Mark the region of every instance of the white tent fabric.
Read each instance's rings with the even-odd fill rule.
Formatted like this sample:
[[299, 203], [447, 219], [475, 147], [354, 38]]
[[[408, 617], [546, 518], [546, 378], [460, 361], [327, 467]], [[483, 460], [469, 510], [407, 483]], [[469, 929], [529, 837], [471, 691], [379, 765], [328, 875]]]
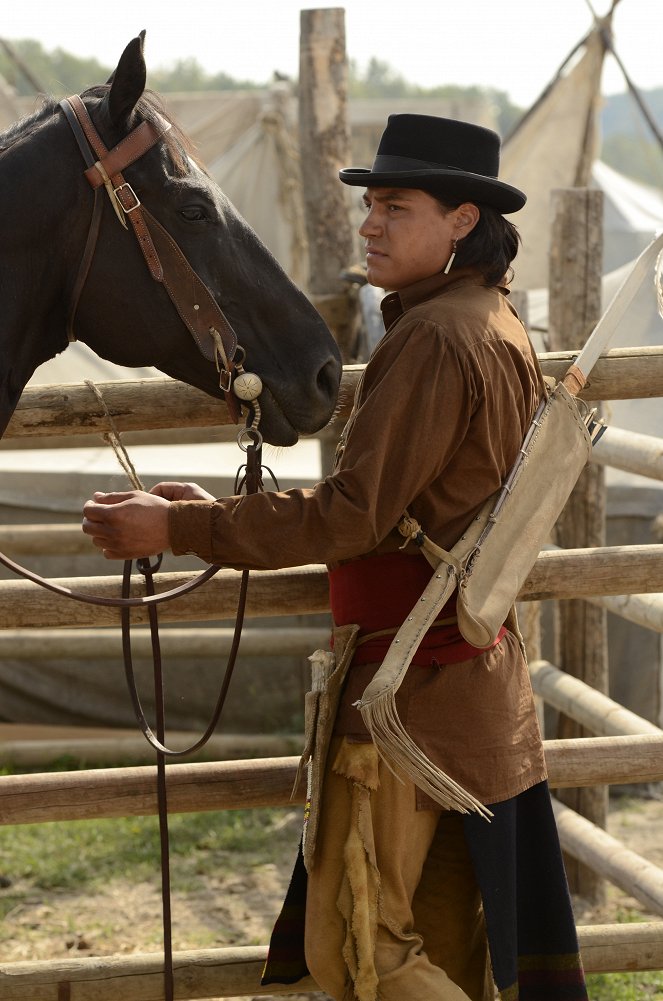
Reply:
[[251, 124], [259, 117], [267, 97], [266, 92], [261, 90], [233, 91], [220, 92], [170, 93], [163, 96], [166, 109], [182, 127], [195, 146], [200, 158], [206, 166], [233, 145]]
[[591, 184], [604, 192], [604, 205], [603, 234], [604, 241], [603, 258], [603, 272], [608, 274], [637, 257], [657, 232], [663, 229], [663, 192], [638, 182], [619, 173], [598, 159], [592, 166]]
[[500, 175], [503, 180], [523, 190], [528, 196], [527, 204], [513, 219], [521, 233], [523, 245], [517, 259], [515, 283], [520, 290], [544, 287], [548, 280], [548, 246], [550, 193], [553, 189], [587, 185], [596, 151], [596, 114], [599, 98], [604, 49], [600, 33], [596, 31], [589, 35], [574, 65], [565, 69], [528, 113], [512, 135], [505, 141], [501, 158]]
[[193, 143], [210, 174], [293, 280], [304, 289], [308, 283], [308, 253], [297, 145], [294, 137], [296, 113], [289, 84], [277, 84], [269, 91], [254, 91], [191, 95], [181, 94], [165, 96], [167, 108], [180, 123]]
[[249, 126], [231, 147], [207, 164], [208, 170], [237, 209], [257, 233], [295, 283], [305, 289], [308, 284], [308, 262], [307, 243], [300, 175], [298, 150], [290, 135], [282, 108], [275, 106], [263, 111], [260, 117]]
[[165, 377], [157, 369], [149, 367], [139, 368], [128, 368], [99, 357], [83, 342], [74, 342], [58, 355], [38, 367], [29, 382], [29, 386], [46, 385], [58, 385], [80, 383], [89, 380], [101, 382], [123, 380], [133, 380]]

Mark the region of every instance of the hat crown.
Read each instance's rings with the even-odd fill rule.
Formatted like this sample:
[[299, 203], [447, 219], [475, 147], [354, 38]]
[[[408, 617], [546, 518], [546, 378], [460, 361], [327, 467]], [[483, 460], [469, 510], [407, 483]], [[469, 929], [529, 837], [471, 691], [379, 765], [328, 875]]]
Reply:
[[424, 166], [438, 167], [497, 178], [499, 172], [500, 138], [493, 130], [465, 122], [433, 116], [413, 114], [395, 114], [389, 116], [387, 126], [380, 140], [376, 158], [377, 163], [382, 164], [385, 156], [421, 161]]
[[344, 183], [352, 186], [407, 188], [421, 189], [437, 197], [447, 205], [469, 201], [492, 207], [503, 213], [516, 212], [524, 206], [527, 198], [522, 191], [498, 179], [501, 142], [497, 133], [484, 127], [456, 120], [416, 114], [396, 114], [389, 116], [372, 168], [352, 167], [340, 169], [339, 176]]

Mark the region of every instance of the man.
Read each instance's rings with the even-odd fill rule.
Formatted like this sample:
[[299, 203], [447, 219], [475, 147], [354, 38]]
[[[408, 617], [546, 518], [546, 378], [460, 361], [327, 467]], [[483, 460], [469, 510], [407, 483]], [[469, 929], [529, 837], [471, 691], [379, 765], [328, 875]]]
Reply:
[[[422, 790], [395, 762], [380, 759], [358, 707], [395, 634], [432, 576], [413, 533], [398, 532], [404, 514], [440, 547], [452, 548], [513, 464], [543, 388], [535, 353], [503, 287], [518, 245], [517, 230], [504, 216], [523, 207], [525, 195], [498, 179], [499, 136], [468, 123], [416, 115], [391, 115], [372, 169], [349, 168], [340, 172], [343, 183], [365, 187], [366, 216], [361, 226], [369, 282], [389, 292], [382, 304], [386, 332], [368, 363], [330, 476], [312, 489], [216, 500], [194, 485], [160, 484], [152, 494], [100, 494], [85, 506], [84, 528], [109, 559], [151, 554], [170, 546], [175, 553], [193, 552], [213, 563], [262, 569], [324, 561], [328, 566], [337, 664], [333, 735], [317, 733], [311, 755], [324, 779], [312, 802], [315, 843], [305, 843], [306, 876], [300, 858], [281, 922], [277, 924], [264, 982], [295, 981], [308, 970], [337, 1001], [490, 1001], [496, 984], [504, 999], [562, 997], [583, 1001], [586, 993], [547, 787], [542, 747], [524, 656], [514, 623], [505, 624], [489, 650], [473, 649], [458, 631], [453, 598], [423, 640], [396, 696], [397, 715], [424, 760], [456, 781], [475, 802], [488, 806], [493, 820], [447, 808]], [[293, 922], [298, 896], [305, 895], [305, 959], [293, 957]], [[357, 649], [343, 650], [352, 625], [358, 625]], [[323, 696], [331, 705], [332, 680]], [[340, 692], [340, 666], [348, 673]]]

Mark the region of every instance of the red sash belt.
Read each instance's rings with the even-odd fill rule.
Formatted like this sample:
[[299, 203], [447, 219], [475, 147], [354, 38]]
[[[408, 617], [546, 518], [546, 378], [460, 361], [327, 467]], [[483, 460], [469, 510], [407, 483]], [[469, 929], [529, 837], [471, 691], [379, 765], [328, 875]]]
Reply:
[[[356, 622], [360, 628], [360, 636], [387, 629], [398, 629], [420, 597], [432, 575], [432, 569], [423, 556], [398, 553], [392, 553], [355, 560], [341, 565], [329, 572], [330, 601], [333, 620], [339, 626]], [[491, 647], [480, 649], [472, 646], [463, 639], [456, 621], [456, 597], [455, 592], [439, 614], [439, 619], [452, 621], [431, 628], [425, 636], [413, 659], [412, 663], [425, 666], [456, 663], [473, 658], [498, 643], [506, 631], [503, 626]], [[368, 640], [359, 646], [352, 661], [356, 664], [377, 663], [383, 661], [394, 635], [387, 635]]]

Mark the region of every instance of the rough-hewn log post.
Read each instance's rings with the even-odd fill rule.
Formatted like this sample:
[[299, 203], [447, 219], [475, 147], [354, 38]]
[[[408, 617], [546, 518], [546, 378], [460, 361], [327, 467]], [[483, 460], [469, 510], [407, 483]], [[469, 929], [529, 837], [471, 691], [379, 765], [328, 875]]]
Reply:
[[[310, 274], [309, 285], [312, 300], [334, 334], [345, 362], [351, 362], [357, 315], [356, 300], [348, 284], [341, 281], [339, 273], [353, 262], [353, 236], [348, 207], [348, 194], [338, 177], [339, 169], [350, 164], [350, 136], [347, 109], [347, 90], [348, 72], [345, 42], [345, 11], [341, 8], [302, 10], [300, 23], [299, 128], [302, 178], [309, 251]], [[321, 435], [321, 458], [323, 475], [331, 471], [339, 429], [330, 433]]]
[[349, 361], [354, 322], [347, 287], [338, 276], [353, 261], [353, 234], [349, 216], [347, 192], [338, 177], [339, 169], [350, 164], [350, 137], [347, 110], [347, 89], [348, 71], [345, 44], [344, 10], [340, 8], [302, 10], [300, 26], [299, 123], [302, 177], [310, 262], [310, 291], [316, 306], [324, 316], [336, 337], [345, 361]]
[[[549, 331], [551, 347], [555, 350], [579, 348], [583, 345], [601, 313], [602, 233], [602, 192], [585, 189], [573, 189], [552, 192], [552, 213], [549, 296]], [[607, 627], [605, 610], [581, 601], [563, 601], [558, 607], [558, 634], [559, 666], [570, 674], [581, 679], [599, 692], [608, 693]], [[557, 541], [559, 545], [589, 547], [605, 545], [605, 491], [603, 470], [592, 463], [583, 473], [558, 522]], [[570, 807], [600, 827], [606, 827], [607, 809], [607, 788], [598, 787], [564, 792], [560, 798]], [[566, 858], [571, 889], [589, 899], [598, 900], [603, 892], [603, 883], [596, 873], [575, 859]], [[559, 717], [558, 736], [567, 738], [584, 735], [584, 729], [563, 715]]]

